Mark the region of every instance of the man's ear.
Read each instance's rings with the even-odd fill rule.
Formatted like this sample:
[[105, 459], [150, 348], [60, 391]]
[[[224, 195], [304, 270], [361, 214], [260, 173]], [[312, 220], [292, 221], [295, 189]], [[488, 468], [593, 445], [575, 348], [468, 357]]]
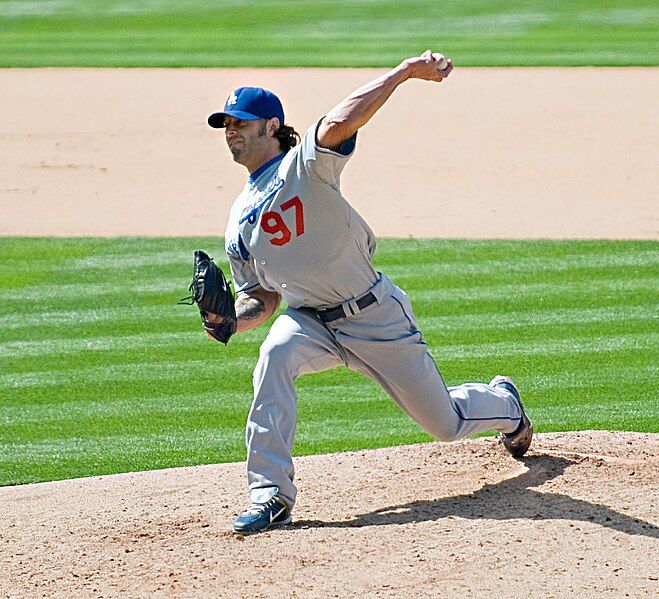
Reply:
[[269, 137], [275, 137], [275, 135], [281, 124], [278, 118], [274, 117], [268, 120], [268, 129], [267, 129]]

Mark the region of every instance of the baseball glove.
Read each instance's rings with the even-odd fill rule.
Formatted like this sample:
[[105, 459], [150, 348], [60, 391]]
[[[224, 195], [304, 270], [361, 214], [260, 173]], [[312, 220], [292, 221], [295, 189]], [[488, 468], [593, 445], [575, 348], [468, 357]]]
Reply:
[[[194, 274], [189, 290], [193, 295], [182, 299], [179, 303], [191, 305], [197, 303], [200, 313], [204, 329], [214, 338], [222, 343], [227, 344], [231, 336], [236, 332], [237, 322], [234, 297], [229, 284], [223, 272], [203, 250], [196, 250], [194, 254]], [[213, 323], [208, 318], [209, 313], [220, 316], [224, 319], [219, 323]]]

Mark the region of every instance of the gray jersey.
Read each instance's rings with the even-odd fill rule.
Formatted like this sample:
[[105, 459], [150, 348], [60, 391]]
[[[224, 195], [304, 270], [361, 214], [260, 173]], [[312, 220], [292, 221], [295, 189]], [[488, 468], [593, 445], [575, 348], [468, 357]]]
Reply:
[[355, 138], [345, 142], [340, 153], [319, 147], [316, 142], [317, 123], [308, 129], [298, 146], [266, 163], [251, 175], [245, 187], [232, 206], [225, 236], [226, 246], [236, 291], [248, 291], [259, 287], [279, 293], [290, 307], [326, 308], [363, 295], [378, 281], [378, 275], [371, 262], [376, 246], [375, 237], [367, 224], [342, 195], [339, 186], [340, 173], [354, 152]]

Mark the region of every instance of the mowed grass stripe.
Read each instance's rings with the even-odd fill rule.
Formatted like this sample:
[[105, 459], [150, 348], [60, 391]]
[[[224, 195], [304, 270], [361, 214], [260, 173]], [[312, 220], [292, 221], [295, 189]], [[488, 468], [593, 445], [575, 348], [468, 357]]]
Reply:
[[[455, 273], [487, 275], [498, 272], [505, 267], [508, 272], [531, 272], [536, 273], [559, 272], [571, 269], [586, 269], [628, 266], [640, 267], [649, 265], [656, 266], [659, 261], [659, 251], [647, 250], [627, 255], [609, 252], [596, 254], [577, 254], [556, 256], [520, 256], [515, 261], [495, 259], [485, 260], [478, 262], [457, 259], [442, 263], [427, 261], [415, 254], [414, 259], [404, 266], [411, 271], [420, 270], [438, 275]], [[110, 270], [115, 274], [123, 270], [132, 271], [137, 267], [151, 266], [161, 268], [167, 266], [178, 266], [189, 263], [189, 250], [178, 250], [171, 252], [160, 252], [145, 255], [117, 254], [75, 259], [53, 266], [52, 271], [59, 273], [75, 273], [77, 277], [90, 273], [94, 275]], [[220, 256], [218, 263], [227, 262], [224, 257]]]
[[[20, 372], [30, 370], [31, 361], [24, 361], [25, 354], [40, 356], [39, 369], [48, 368], [51, 362], [62, 368], [66, 357], [76, 353], [84, 354], [84, 360], [96, 366], [104, 361], [116, 362], [123, 351], [128, 360], [167, 357], [175, 359], [177, 355], [183, 358], [195, 355], [222, 358], [227, 351], [233, 356], [255, 352], [254, 344], [259, 344], [267, 332], [267, 325], [235, 338], [229, 351], [207, 339], [201, 330], [197, 316], [188, 319], [157, 323], [167, 332], [153, 333], [148, 322], [131, 327], [129, 323], [116, 324], [110, 323], [102, 327], [82, 328], [71, 326], [49, 329], [42, 335], [39, 328], [31, 328], [20, 335], [26, 340], [0, 343], [0, 370]], [[465, 314], [463, 327], [460, 316], [432, 317], [425, 314], [437, 310], [437, 306], [427, 306], [417, 310], [417, 318], [422, 331], [431, 344], [479, 343], [484, 341], [522, 343], [528, 340], [580, 337], [587, 338], [596, 332], [601, 335], [618, 335], [659, 332], [658, 320], [653, 307], [638, 307], [620, 315], [614, 310], [576, 312], [565, 316], [531, 312], [525, 316], [485, 313]], [[148, 343], [141, 347], [140, 340]]]
[[[615, 395], [610, 402], [603, 403], [593, 402], [588, 403], [587, 410], [570, 403], [545, 406], [540, 404], [535, 407], [533, 415], [534, 421], [539, 421], [543, 423], [537, 430], [541, 432], [554, 431], [568, 431], [575, 430], [574, 423], [576, 423], [579, 429], [608, 429], [608, 426], [602, 426], [601, 422], [614, 422], [630, 430], [644, 430], [656, 433], [656, 417], [658, 405], [650, 403], [628, 400]], [[631, 383], [629, 391], [634, 391], [638, 384]]]
[[115, 364], [110, 366], [90, 369], [86, 367], [59, 370], [35, 371], [18, 374], [0, 374], [0, 389], [13, 389], [23, 387], [39, 387], [69, 385], [76, 385], [87, 381], [94, 384], [109, 383], [124, 381], [136, 382], [141, 381], [163, 381], [183, 377], [187, 379], [195, 377], [199, 380], [201, 376], [215, 379], [229, 376], [254, 364], [254, 357], [228, 357], [214, 361], [210, 357], [206, 360], [183, 360], [178, 362], [146, 363]]
[[394, 266], [390, 274], [395, 277], [399, 268], [405, 267], [413, 277], [416, 271], [432, 274], [436, 276], [449, 274], [478, 275], [488, 275], [500, 273], [503, 268], [505, 272], [542, 274], [576, 269], [581, 270], [632, 266], [636, 268], [648, 266], [658, 267], [659, 261], [659, 251], [649, 250], [628, 255], [611, 253], [597, 254], [581, 254], [554, 256], [517, 257], [514, 261], [497, 259], [475, 262], [468, 260], [457, 260], [443, 263], [425, 262], [423, 258], [419, 259], [413, 258], [409, 264]]
[[17, 355], [25, 356], [63, 355], [115, 350], [133, 350], [138, 348], [179, 347], [206, 344], [208, 340], [198, 331], [193, 332], [180, 332], [146, 333], [113, 337], [102, 336], [81, 338], [57, 339], [38, 341], [19, 341], [0, 344], [0, 358]]
[[[535, 311], [515, 311], [506, 313], [494, 312], [448, 316], [423, 316], [424, 326], [437, 327], [450, 331], [477, 330], [515, 329], [534, 325], [539, 326], [605, 322], [615, 320], [619, 322], [639, 320], [650, 321], [659, 319], [659, 314], [655, 305], [604, 306], [597, 308], [567, 308], [539, 309]], [[0, 326], [6, 331], [35, 328], [34, 337], [40, 339], [52, 334], [59, 339], [74, 337], [81, 324], [98, 324], [98, 336], [105, 336], [107, 329], [121, 323], [133, 323], [140, 318], [149, 323], [156, 315], [160, 323], [164, 320], [175, 322], [188, 329], [195, 318], [189, 311], [183, 311], [177, 306], [161, 306], [157, 308], [149, 307], [141, 307], [70, 311], [48, 312], [26, 315], [15, 315], [0, 317]], [[0, 344], [0, 357], [4, 348], [10, 348], [14, 342]], [[26, 339], [30, 337], [30, 332], [22, 330], [19, 334]]]
[[[28, 420], [41, 414], [45, 420], [59, 416], [68, 419], [69, 409], [75, 415], [87, 407], [89, 415], [104, 414], [130, 416], [134, 410], [140, 410], [140, 406], [160, 406], [167, 412], [167, 406], [173, 406], [175, 411], [180, 408], [185, 410], [188, 403], [193, 409], [198, 405], [203, 408], [216, 402], [230, 410], [247, 409], [251, 402], [250, 377], [241, 376], [225, 385], [208, 386], [202, 391], [191, 391], [186, 383], [179, 389], [172, 385], [156, 389], [152, 386], [139, 384], [106, 386], [91, 389], [82, 387], [77, 389], [73, 386], [67, 388], [78, 392], [59, 397], [53, 393], [47, 395], [39, 401], [28, 401], [35, 398], [29, 396], [21, 401], [8, 402], [1, 408], [7, 424], [25, 416]], [[330, 402], [334, 404], [345, 401], [367, 402], [373, 399], [373, 390], [379, 388], [359, 374], [338, 370], [334, 370], [312, 376], [302, 376], [297, 382], [298, 391], [306, 397], [315, 396], [321, 403]]]
[[[564, 280], [559, 289], [555, 283], [517, 283], [495, 284], [485, 279], [481, 283], [468, 281], [463, 282], [438, 279], [434, 281], [425, 276], [416, 278], [401, 268], [401, 276], [390, 275], [392, 279], [398, 283], [406, 282], [414, 286], [423, 285], [422, 289], [414, 290], [414, 295], [420, 299], [434, 298], [439, 301], [466, 299], [498, 299], [503, 297], [513, 299], [522, 296], [548, 296], [585, 293], [592, 295], [598, 292], [641, 291], [656, 289], [657, 276], [649, 276], [621, 280], [618, 275], [609, 280]], [[62, 305], [76, 300], [84, 310], [99, 306], [99, 302], [136, 301], [138, 296], [150, 295], [160, 298], [163, 303], [176, 303], [177, 297], [186, 291], [180, 287], [184, 278], [177, 281], [162, 281], [154, 283], [137, 283], [133, 285], [128, 281], [124, 283], [125, 287], [117, 289], [122, 284], [119, 280], [114, 283], [86, 283], [55, 285], [45, 284], [18, 291], [0, 291], [1, 310], [0, 315], [15, 313], [16, 309], [21, 307], [34, 309], [34, 304], [50, 306], [49, 300], [63, 300]], [[91, 300], [85, 304], [84, 299]]]
[[157, 317], [160, 321], [164, 318], [186, 321], [190, 320], [190, 312], [177, 305], [163, 305], [156, 308], [152, 306], [133, 306], [123, 307], [81, 309], [37, 312], [30, 314], [8, 314], [0, 316], [0, 327], [6, 330], [21, 329], [46, 326], [50, 329], [61, 329], [85, 324], [134, 322], [139, 319], [151, 320]]
[[[178, 438], [183, 440], [189, 437], [190, 441], [181, 443], [182, 448], [190, 449], [195, 447], [195, 439], [199, 431], [216, 431], [232, 440], [233, 446], [243, 446], [243, 439], [234, 432], [241, 427], [247, 414], [248, 405], [236, 410], [212, 405], [206, 410], [192, 408], [184, 412], [162, 412], [154, 414], [147, 414], [127, 427], [122, 419], [111, 415], [93, 417], [89, 415], [81, 419], [47, 421], [43, 423], [40, 438], [36, 445], [59, 443], [66, 445], [66, 440], [70, 439], [77, 444], [80, 438], [119, 438], [144, 436], [152, 439], [155, 427], [174, 432]], [[381, 423], [386, 420], [396, 424], [391, 431], [400, 434], [402, 430], [412, 431], [419, 428], [411, 421], [390, 401], [384, 398], [371, 399], [374, 409], [365, 411], [363, 402], [348, 400], [342, 403], [339, 410], [311, 395], [300, 394], [310, 407], [301, 410], [300, 420], [305, 423], [306, 429], [326, 430], [340, 422], [350, 422], [353, 429], [372, 429], [374, 437], [383, 432], [372, 423]], [[573, 414], [583, 422], [591, 422], [594, 428], [603, 428], [597, 423], [603, 419], [617, 419], [622, 422], [633, 420], [650, 424], [655, 416], [657, 404], [633, 401], [612, 393], [606, 402], [589, 402], [587, 410], [579, 410], [574, 404], [538, 403], [533, 406], [533, 419], [541, 423], [546, 418], [554, 423], [560, 419], [555, 415]], [[7, 425], [12, 440], [3, 447], [29, 450], [29, 446], [35, 443], [31, 423], [13, 422]], [[607, 396], [612, 389], [602, 384], [598, 390]], [[632, 380], [628, 383], [630, 391], [635, 391], [639, 383]], [[184, 428], [176, 425], [180, 418], [185, 416], [187, 423]], [[98, 430], [93, 436], [88, 434], [89, 425]], [[569, 391], [573, 395], [579, 394], [580, 388], [574, 388]], [[539, 430], [551, 430], [544, 422]], [[566, 420], [560, 424], [567, 427]]]
[[632, 400], [626, 401], [624, 397], [628, 386], [637, 384], [641, 381], [651, 379], [659, 375], [659, 364], [652, 364], [640, 367], [622, 367], [618, 366], [600, 367], [594, 370], [588, 367], [549, 374], [537, 375], [530, 374], [518, 378], [519, 382], [524, 384], [524, 390], [528, 393], [541, 393], [556, 389], [578, 389], [589, 388], [598, 386], [603, 387], [615, 386], [617, 392], [613, 400], [617, 403], [625, 403], [636, 406], [635, 410], [641, 408], [653, 409], [657, 407], [657, 403], [643, 406]]
[[[381, 239], [378, 245], [378, 252], [383, 263], [396, 263], [397, 256], [408, 256], [410, 265], [417, 263], [435, 264], [439, 262], [461, 264], [468, 262], [494, 264], [501, 259], [510, 267], [513, 256], [516, 261], [536, 261], [540, 264], [553, 260], [561, 265], [565, 264], [598, 261], [605, 258], [624, 263], [630, 255], [638, 256], [640, 264], [659, 251], [655, 246], [643, 241], [617, 241], [613, 247], [610, 241], [600, 240], [581, 241], [569, 240], [558, 241], [536, 240], [523, 241], [504, 240], [410, 239]], [[226, 262], [222, 239], [212, 238], [180, 239], [181, 245], [174, 249], [161, 238], [70, 238], [65, 252], [55, 238], [5, 238], [2, 245], [5, 251], [0, 257], [0, 270], [17, 262], [49, 265], [54, 272], [88, 268], [92, 270], [101, 269], [109, 276], [117, 269], [152, 264], [175, 266], [178, 262], [187, 264], [192, 251], [202, 246], [219, 262]], [[22, 245], [26, 240], [33, 244], [35, 255], [27, 256], [22, 253]], [[146, 254], [140, 254], [141, 242], [147, 239], [154, 249]]]
[[59, 459], [74, 455], [97, 455], [105, 460], [117, 454], [132, 455], [143, 453], [151, 453], [155, 450], [167, 451], [169, 449], [183, 448], [187, 451], [213, 446], [216, 452], [234, 444], [228, 433], [215, 425], [209, 429], [196, 429], [178, 433], [172, 432], [162, 434], [154, 433], [131, 435], [120, 435], [69, 437], [62, 439], [48, 439], [26, 443], [13, 443], [0, 445], [0, 453], [3, 462], [9, 463], [18, 460], [39, 462], [53, 455]]
[[[115, 380], [111, 386], [95, 380], [92, 368], [89, 375], [70, 380], [62, 378], [61, 384], [41, 387], [14, 387], [5, 392], [4, 407], [61, 406], [65, 413], [68, 406], [81, 402], [96, 405], [101, 402], [109, 404], [126, 399], [128, 406], [147, 397], [159, 398], [178, 397], [182, 403], [191, 395], [203, 394], [210, 389], [222, 397], [229, 393], [243, 398], [251, 396], [251, 369], [239, 371], [230, 379], [218, 375], [210, 360], [208, 370], [200, 367], [189, 369], [185, 360], [177, 370], [176, 363], [162, 359], [156, 361], [166, 366], [173, 377], [157, 381], [151, 378]], [[517, 380], [525, 387], [524, 392], [532, 403], [537, 398], [546, 401], [541, 388], [534, 386], [527, 388], [531, 377], [540, 377], [549, 387], [553, 381], [566, 381], [569, 376], [570, 386], [591, 380], [593, 373], [618, 368], [622, 374], [626, 367], [636, 372], [638, 381], [647, 383], [651, 380], [648, 375], [649, 364], [654, 366], [652, 350], [633, 349], [608, 352], [554, 355], [549, 357], [542, 354], [510, 356], [506, 354], [494, 354], [488, 358], [458, 358], [438, 361], [447, 384], [451, 385], [466, 381], [487, 381], [499, 371], [514, 372]], [[325, 393], [322, 401], [341, 402], [345, 398], [372, 397], [379, 388], [360, 375], [344, 369], [338, 369], [301, 377], [297, 382], [297, 388], [306, 392]], [[618, 378], [612, 375], [610, 382], [619, 394]], [[644, 389], [649, 397], [654, 389], [650, 385]]]
[[[244, 443], [237, 443], [232, 432], [214, 428], [199, 428], [188, 432], [160, 434], [122, 435], [46, 440], [21, 444], [0, 445], [0, 478], [9, 477], [12, 485], [54, 479], [61, 470], [73, 471], [81, 465], [87, 475], [97, 475], [113, 471], [137, 471], [147, 462], [153, 465], [152, 469], [197, 464], [200, 456], [204, 463], [244, 460]], [[360, 419], [342, 418], [326, 423], [302, 423], [298, 429], [297, 455], [306, 455], [322, 451], [332, 451], [331, 440], [342, 430], [346, 446], [352, 449], [364, 448], [363, 437], [370, 429], [369, 446], [374, 447], [400, 443], [401, 434], [410, 434], [415, 442], [428, 441], [428, 436], [399, 414]]]
[[69, 420], [76, 420], [94, 417], [151, 416], [161, 413], [182, 414], [195, 410], [236, 409], [244, 405], [244, 395], [241, 399], [234, 393], [219, 390], [215, 392], [150, 397], [119, 397], [114, 400], [94, 401], [87, 400], [68, 402], [64, 408], [59, 404], [40, 404], [9, 406], [4, 407], [2, 411], [2, 421], [5, 425], [65, 422]]
[[[223, 266], [222, 239], [11, 239], [0, 240], [0, 484], [200, 463], [244, 458], [244, 423], [251, 399], [251, 373], [267, 326], [234, 338], [227, 347], [205, 339], [195, 307], [175, 305], [190, 284], [192, 249], [206, 248]], [[519, 383], [537, 430], [563, 430], [571, 428], [616, 428], [658, 431], [655, 385], [657, 374], [659, 246], [656, 242], [401, 240], [380, 240], [375, 265], [407, 289], [430, 350], [449, 386], [465, 381], [486, 381], [499, 372], [510, 373]], [[343, 368], [298, 379], [300, 423], [294, 452], [338, 451], [429, 440], [371, 380]]]
[[[564, 254], [551, 256], [537, 255], [518, 255], [513, 262], [509, 259], [482, 259], [475, 262], [471, 256], [453, 255], [448, 261], [438, 262], [436, 253], [420, 254], [417, 248], [409, 248], [400, 255], [410, 254], [410, 261], [403, 266], [412, 271], [421, 270], [439, 275], [459, 273], [464, 274], [481, 274], [485, 275], [499, 272], [503, 266], [509, 272], [530, 272], [537, 273], [560, 272], [570, 269], [590, 269], [626, 266], [641, 267], [650, 265], [656, 267], [659, 260], [659, 251], [650, 249], [629, 254], [609, 252]], [[173, 270], [189, 263], [190, 251], [186, 249], [173, 252], [160, 252], [144, 255], [136, 255], [132, 253], [120, 253], [86, 258], [70, 259], [65, 262], [52, 264], [50, 270], [60, 278], [69, 274], [74, 280], [89, 276], [98, 277], [99, 271], [108, 277], [127, 277], [137, 279], [136, 268], [148, 266]], [[13, 262], [0, 263], [0, 273], [11, 271]], [[226, 258], [222, 254], [215, 260], [220, 264], [226, 264]]]
[[[182, 430], [196, 431], [202, 429], [223, 429], [235, 431], [243, 426], [251, 403], [249, 394], [241, 394], [242, 404], [225, 406], [216, 405], [208, 408], [198, 408], [193, 401], [189, 403], [191, 409], [185, 412], [186, 426], [181, 428], [181, 414], [177, 412], [162, 411], [143, 415], [128, 422], [120, 416], [112, 414], [102, 415], [91, 413], [80, 419], [45, 421], [40, 425], [40, 440], [74, 438], [87, 435], [91, 426], [97, 432], [92, 436], [107, 436], [147, 434], [155, 430], [174, 430], [178, 433]], [[390, 400], [376, 411], [364, 405], [364, 401], [347, 396], [341, 401], [340, 417], [359, 421], [384, 417], [388, 414], [400, 414], [398, 409]], [[336, 402], [331, 403], [321, 397], [314, 391], [300, 394], [311, 406], [305, 411], [313, 416], [311, 420], [321, 422], [329, 416], [330, 421], [336, 410]], [[7, 433], [11, 435], [11, 444], [28, 442], [33, 436], [33, 426], [29, 423], [14, 422], [7, 425]], [[244, 437], [235, 436], [238, 443], [244, 443]], [[384, 396], [375, 401], [385, 403]]]
[[659, 340], [659, 334], [636, 334], [630, 335], [583, 339], [573, 338], [558, 340], [546, 340], [526, 341], [518, 344], [504, 342], [461, 345], [449, 345], [445, 347], [431, 348], [430, 352], [438, 361], [465, 358], [475, 359], [486, 358], [492, 355], [522, 356], [543, 355], [550, 357], [554, 354], [566, 354], [612, 352], [634, 349], [656, 348]]
[[108, 299], [104, 296], [114, 296], [121, 295], [125, 297], [136, 296], [146, 294], [155, 294], [181, 292], [186, 292], [181, 287], [182, 280], [176, 281], [164, 279], [149, 281], [141, 278], [133, 281], [129, 279], [125, 281], [125, 287], [120, 290], [116, 287], [121, 283], [119, 278], [110, 282], [104, 277], [102, 283], [98, 279], [79, 283], [68, 283], [58, 284], [50, 282], [23, 287], [18, 290], [4, 291], [0, 293], [0, 301], [42, 302], [52, 299], [79, 300], [83, 298]]
[[[95, 452], [86, 451], [72, 452], [64, 456], [58, 454], [56, 448], [50, 448], [50, 457], [43, 457], [46, 452], [34, 458], [28, 453], [21, 451], [15, 452], [14, 457], [5, 461], [0, 458], [0, 480], [5, 485], [25, 484], [87, 476], [95, 476], [145, 470], [144, 463], [151, 465], [147, 470], [152, 470], [240, 460], [244, 449], [233, 446], [226, 451], [221, 437], [213, 439], [206, 438], [203, 447], [188, 449], [182, 445], [162, 444], [143, 445], [143, 440], [138, 437], [128, 437], [125, 452], [112, 452], [104, 451], [102, 442], [98, 444], [99, 450]], [[139, 451], [131, 452], [130, 445], [139, 446]], [[62, 477], [63, 472], [68, 474]]]
[[656, 306], [631, 306], [605, 306], [598, 308], [563, 308], [522, 312], [516, 311], [505, 313], [491, 313], [467, 314], [456, 316], [424, 316], [423, 320], [425, 327], [458, 333], [471, 330], [486, 331], [504, 330], [508, 333], [512, 330], [534, 326], [556, 326], [603, 323], [614, 321], [619, 323], [639, 320], [646, 322], [659, 319]]
[[[137, 254], [127, 250], [122, 253], [105, 254], [98, 256], [90, 256], [69, 260], [64, 263], [58, 264], [53, 267], [53, 272], [69, 272], [74, 271], [78, 274], [82, 271], [91, 271], [95, 273], [100, 270], [105, 272], [109, 270], [116, 272], [124, 270], [132, 270], [137, 267], [154, 266], [162, 267], [174, 265], [189, 264], [190, 260], [190, 252], [187, 248], [168, 251], [160, 251], [144, 254]], [[226, 262], [226, 258], [219, 254], [219, 261], [215, 256], [211, 256], [219, 262]]]
[[[24, 404], [2, 407], [2, 418], [5, 425], [57, 422], [95, 417], [115, 417], [129, 414], [133, 416], [154, 416], [160, 414], [184, 414], [190, 412], [201, 412], [218, 410], [235, 411], [248, 409], [251, 401], [251, 394], [247, 388], [239, 392], [217, 389], [210, 392], [155, 396], [122, 396], [96, 401], [88, 400], [67, 402], [64, 407], [59, 403]], [[349, 397], [350, 402], [367, 402], [372, 400], [370, 393], [364, 393], [363, 381], [356, 380], [352, 382], [345, 381], [336, 385], [324, 384], [304, 387], [298, 384], [302, 394], [319, 398], [336, 397], [337, 402]]]

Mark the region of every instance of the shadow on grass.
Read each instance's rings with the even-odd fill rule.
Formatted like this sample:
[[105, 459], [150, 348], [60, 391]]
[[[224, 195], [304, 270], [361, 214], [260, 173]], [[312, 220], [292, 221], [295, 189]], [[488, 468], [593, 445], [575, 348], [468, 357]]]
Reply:
[[529, 470], [516, 477], [483, 487], [473, 493], [433, 500], [422, 500], [388, 507], [357, 515], [350, 519], [341, 521], [297, 520], [289, 528], [317, 527], [344, 528], [403, 524], [438, 520], [451, 516], [469, 519], [485, 519], [506, 520], [517, 519], [540, 520], [574, 520], [596, 523], [629, 535], [640, 535], [659, 539], [659, 527], [645, 521], [620, 513], [607, 506], [574, 498], [564, 494], [535, 491], [532, 487], [536, 487], [563, 474], [567, 468], [578, 462], [566, 458], [546, 455], [528, 456], [522, 460]]

